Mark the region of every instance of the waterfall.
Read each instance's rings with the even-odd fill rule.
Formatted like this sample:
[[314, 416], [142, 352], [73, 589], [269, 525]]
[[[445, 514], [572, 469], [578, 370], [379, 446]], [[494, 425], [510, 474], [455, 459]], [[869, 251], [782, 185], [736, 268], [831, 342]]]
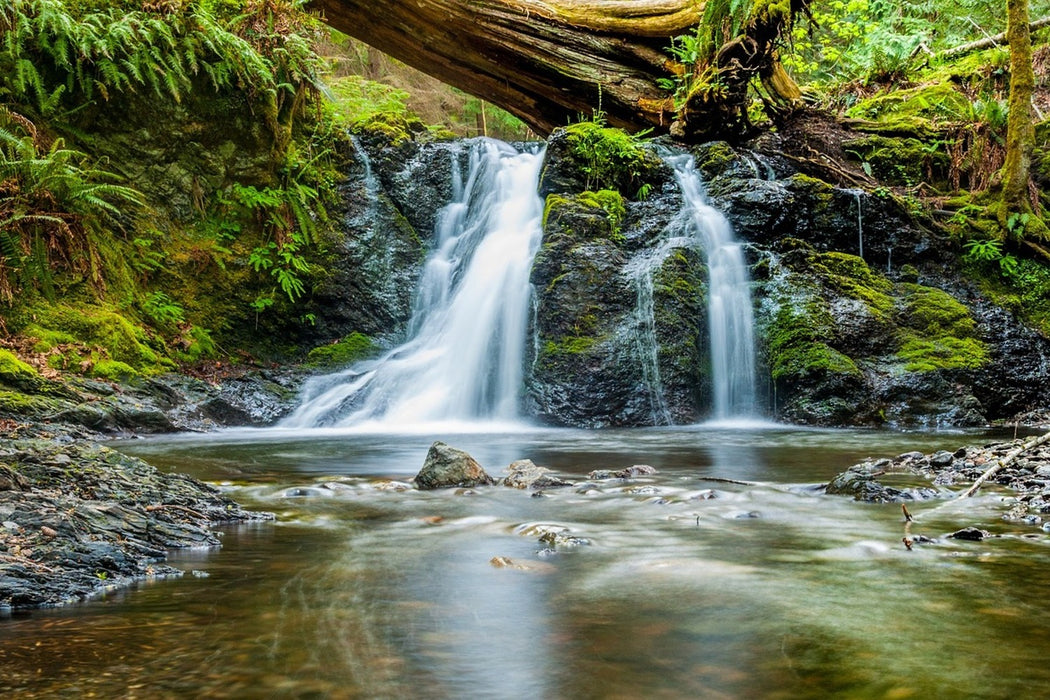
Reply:
[[683, 213], [687, 219], [691, 235], [695, 236], [706, 257], [709, 272], [708, 293], [708, 316], [713, 396], [712, 419], [721, 420], [755, 417], [756, 412], [754, 327], [749, 275], [743, 251], [727, 219], [707, 202], [702, 182], [690, 155], [678, 155], [666, 159], [674, 169], [683, 197]]
[[858, 245], [858, 257], [864, 259], [863, 213], [862, 212], [862, 196], [865, 192], [859, 189], [846, 189], [842, 191], [853, 196], [857, 211]]
[[511, 421], [517, 418], [531, 295], [529, 278], [532, 262], [541, 242], [542, 203], [536, 191], [543, 153], [519, 153], [508, 145], [488, 138], [473, 141], [466, 177], [453, 165], [453, 201], [441, 210], [436, 227], [434, 249], [426, 261], [416, 293], [407, 341], [375, 360], [361, 362], [341, 372], [309, 381], [299, 408], [281, 426], [287, 428], [367, 425], [385, 429], [401, 429], [438, 422], [493, 420]]

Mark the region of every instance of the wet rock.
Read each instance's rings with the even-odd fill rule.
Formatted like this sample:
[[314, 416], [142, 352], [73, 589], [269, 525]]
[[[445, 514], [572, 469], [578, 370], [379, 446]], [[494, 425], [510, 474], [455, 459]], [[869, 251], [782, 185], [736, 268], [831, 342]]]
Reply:
[[577, 537], [573, 535], [567, 530], [552, 531], [543, 534], [539, 539], [540, 542], [555, 550], [560, 547], [568, 547], [572, 548], [580, 546], [590, 545], [590, 541], [585, 538]]
[[929, 461], [932, 467], [945, 467], [950, 465], [954, 459], [954, 455], [950, 452], [942, 450], [937, 452], [930, 456]]
[[887, 471], [873, 468], [871, 463], [864, 463], [851, 467], [834, 478], [826, 487], [826, 494], [852, 496], [854, 500], [875, 503], [892, 503], [936, 498], [939, 494], [934, 488], [916, 488], [900, 489], [885, 485], [877, 479]]
[[430, 448], [422, 469], [414, 478], [419, 489], [425, 490], [456, 487], [471, 487], [481, 485], [492, 485], [496, 483], [469, 454], [464, 451], [451, 447], [440, 441], [435, 441]]
[[640, 476], [655, 474], [656, 470], [652, 466], [646, 465], [633, 465], [633, 466], [618, 470], [596, 470], [589, 472], [588, 477], [592, 480], [628, 479]]
[[210, 524], [274, 518], [269, 514], [246, 512], [216, 489], [186, 476], [161, 473], [146, 463], [101, 446], [81, 442], [67, 443], [39, 439], [3, 442], [11, 451], [4, 469], [19, 476], [20, 489], [0, 490], [0, 514], [5, 526], [0, 533], [0, 550], [6, 554], [0, 561], [0, 606], [14, 609], [58, 605], [82, 599], [106, 588], [151, 576], [180, 575], [179, 571], [163, 565], [169, 548], [218, 546], [220, 541]]
[[971, 526], [959, 530], [948, 535], [949, 538], [970, 541], [980, 541], [991, 536], [990, 532]]
[[573, 483], [552, 475], [552, 471], [547, 468], [537, 466], [529, 459], [515, 461], [508, 466], [507, 470], [509, 474], [502, 482], [504, 486], [521, 489], [528, 489], [557, 488], [573, 486]]

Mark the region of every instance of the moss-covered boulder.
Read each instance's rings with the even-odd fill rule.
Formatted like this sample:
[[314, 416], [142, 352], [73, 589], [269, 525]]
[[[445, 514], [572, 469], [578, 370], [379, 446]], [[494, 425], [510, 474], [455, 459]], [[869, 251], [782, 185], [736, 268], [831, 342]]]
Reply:
[[672, 171], [645, 143], [619, 129], [608, 127], [599, 122], [590, 121], [577, 123], [557, 130], [548, 138], [547, 151], [539, 187], [542, 197], [553, 193], [574, 194], [586, 191], [616, 190], [628, 199], [644, 199], [672, 179]]

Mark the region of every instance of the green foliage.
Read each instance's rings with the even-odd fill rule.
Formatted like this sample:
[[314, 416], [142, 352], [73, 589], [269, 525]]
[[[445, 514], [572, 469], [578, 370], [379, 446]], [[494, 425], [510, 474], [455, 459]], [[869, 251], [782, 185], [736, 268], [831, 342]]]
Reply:
[[122, 206], [142, 204], [141, 195], [133, 189], [115, 184], [116, 176], [93, 163], [84, 153], [66, 148], [63, 139], [56, 139], [47, 146], [31, 121], [0, 106], [0, 297], [10, 303], [18, 291], [30, 285], [40, 289], [48, 298], [55, 299], [53, 270], [59, 268], [90, 275], [98, 288], [103, 282], [88, 232], [108, 226], [118, 226]]
[[154, 291], [142, 301], [142, 309], [147, 318], [159, 327], [175, 327], [185, 322], [185, 310], [164, 292]]
[[307, 363], [312, 366], [329, 368], [347, 366], [361, 360], [370, 358], [376, 355], [378, 348], [374, 341], [368, 336], [358, 332], [353, 332], [348, 336], [334, 343], [318, 347], [310, 351], [307, 357]]
[[1005, 30], [1005, 14], [1000, 0], [959, 0], [951, 3], [941, 0], [834, 0], [826, 3], [810, 3], [814, 21], [811, 27], [796, 26], [784, 64], [802, 79], [820, 82], [847, 82], [860, 80], [878, 82], [901, 81], [917, 61], [935, 52]]
[[118, 93], [149, 93], [179, 101], [201, 79], [218, 90], [245, 90], [259, 106], [275, 138], [275, 150], [280, 153], [287, 145], [293, 119], [303, 112], [306, 96], [319, 88], [322, 63], [310, 46], [317, 25], [298, 10], [302, 2], [285, 0], [249, 0], [237, 16], [221, 18], [214, 11], [216, 4], [197, 1], [158, 4], [151, 10], [126, 7], [117, 2], [96, 6], [71, 4], [55, 0], [13, 0], [0, 7], [0, 101], [11, 102], [42, 117], [67, 112], [98, 98], [108, 100]]
[[645, 147], [644, 134], [628, 134], [620, 129], [608, 127], [600, 120], [584, 121], [565, 127], [571, 156], [579, 163], [579, 169], [586, 177], [585, 190], [616, 190], [623, 194], [632, 195], [638, 193], [645, 181], [660, 165], [660, 161]]
[[1016, 275], [1018, 270], [1018, 261], [1016, 257], [1003, 251], [1003, 245], [1001, 241], [994, 239], [973, 239], [964, 244], [965, 259], [971, 262], [982, 263], [994, 263], [1004, 277], [1012, 277]]

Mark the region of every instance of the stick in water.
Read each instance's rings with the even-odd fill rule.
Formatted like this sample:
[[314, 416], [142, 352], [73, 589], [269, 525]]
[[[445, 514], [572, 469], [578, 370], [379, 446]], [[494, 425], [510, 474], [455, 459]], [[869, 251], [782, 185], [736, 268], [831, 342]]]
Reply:
[[979, 476], [977, 480], [965, 491], [956, 498], [961, 499], [971, 497], [986, 481], [1011, 463], [1018, 457], [1026, 451], [1032, 449], [1050, 441], [1050, 432], [1041, 436], [1031, 439], [1009, 453], [1002, 459]]

